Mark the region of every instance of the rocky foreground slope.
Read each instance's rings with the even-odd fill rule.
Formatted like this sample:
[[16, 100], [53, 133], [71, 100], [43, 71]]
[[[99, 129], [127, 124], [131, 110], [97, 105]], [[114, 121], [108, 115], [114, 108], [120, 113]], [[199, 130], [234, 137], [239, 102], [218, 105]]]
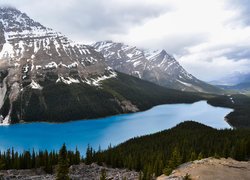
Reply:
[[[225, 159], [205, 158], [207, 159], [198, 160], [181, 165], [168, 176], [163, 175], [155, 179], [158, 180], [183, 180], [187, 176], [193, 180], [250, 180], [250, 162], [242, 162], [234, 160], [229, 158]], [[83, 164], [78, 165], [74, 165], [70, 167], [69, 172], [70, 178], [73, 180], [99, 180], [102, 172], [104, 169], [108, 179], [113, 180], [124, 180], [122, 179], [131, 180], [139, 180], [139, 173], [134, 171], [130, 171], [126, 169], [116, 169], [99, 166], [96, 164], [87, 165]], [[0, 180], [39, 180], [41, 179], [46, 180], [51, 180], [56, 179], [55, 174], [47, 174], [41, 169], [33, 169], [31, 170], [4, 170], [0, 171]]]
[[[88, 165], [82, 164], [78, 165], [74, 165], [70, 167], [69, 171], [70, 179], [75, 180], [100, 180], [100, 177], [103, 170], [105, 170], [107, 179], [118, 180], [124, 180], [122, 179], [131, 180], [135, 180], [139, 179], [139, 173], [134, 171], [130, 171], [126, 169], [116, 169], [99, 166], [95, 164]], [[35, 169], [31, 170], [4, 170], [0, 171], [0, 179], [3, 180], [55, 180], [57, 175], [53, 174], [46, 174], [43, 170], [39, 169]]]
[[167, 176], [163, 175], [157, 178], [157, 180], [183, 180], [185, 176], [186, 178], [188, 175], [190, 179], [195, 180], [249, 180], [250, 178], [250, 161], [246, 162], [247, 161], [237, 161], [229, 158], [227, 159], [221, 158], [223, 159], [207, 158], [206, 159], [198, 160], [192, 162], [186, 163], [180, 166], [175, 170], [174, 170], [170, 176]]

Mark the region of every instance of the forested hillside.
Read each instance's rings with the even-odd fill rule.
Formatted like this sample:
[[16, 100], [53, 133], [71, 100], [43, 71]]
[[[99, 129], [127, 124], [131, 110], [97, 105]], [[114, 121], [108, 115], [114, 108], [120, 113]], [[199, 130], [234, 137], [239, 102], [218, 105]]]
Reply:
[[247, 160], [250, 156], [250, 130], [246, 130], [242, 129], [238, 130], [229, 129], [225, 130], [217, 130], [196, 122], [189, 121], [182, 123], [171, 129], [154, 134], [132, 139], [113, 148], [104, 151], [94, 152], [90, 149], [88, 149], [86, 158], [87, 162], [96, 162], [100, 163], [104, 162], [114, 167], [125, 167], [130, 169], [134, 169], [138, 171], [142, 171], [144, 175], [144, 179], [150, 179], [153, 175], [157, 176], [163, 173], [168, 174], [175, 168], [182, 163], [211, 156], [220, 157], [231, 157], [237, 160]]
[[[93, 86], [83, 83], [77, 83], [69, 85], [62, 83], [55, 83], [47, 81], [43, 86], [43, 90], [30, 89], [28, 88], [24, 91], [20, 95], [13, 105], [12, 123], [18, 123], [20, 119], [26, 122], [38, 121], [63, 122], [73, 120], [97, 118], [107, 116], [144, 110], [148, 109], [156, 105], [168, 103], [192, 103], [201, 100], [202, 97], [198, 94], [179, 91], [165, 88], [149, 82], [127, 75], [121, 73], [117, 73], [117, 77], [102, 81], [101, 86]], [[0, 112], [4, 115], [7, 115], [10, 107], [10, 103], [7, 99]]]
[[233, 95], [217, 96], [210, 98], [208, 98], [208, 103], [214, 106], [222, 107], [226, 107], [234, 109], [234, 111], [233, 111], [226, 116], [226, 118], [229, 124], [236, 128], [250, 128], [250, 97], [242, 94], [235, 94]]

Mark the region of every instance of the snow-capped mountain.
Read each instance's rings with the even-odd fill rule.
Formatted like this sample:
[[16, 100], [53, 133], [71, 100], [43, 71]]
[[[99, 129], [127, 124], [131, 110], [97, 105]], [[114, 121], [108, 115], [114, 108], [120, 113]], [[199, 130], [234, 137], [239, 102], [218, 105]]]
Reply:
[[110, 41], [103, 41], [101, 42], [97, 42], [92, 45], [95, 49], [103, 54], [108, 65], [114, 69], [121, 72], [138, 77], [145, 80], [156, 83], [156, 84], [170, 88], [186, 91], [205, 92], [209, 92], [216, 93], [220, 91], [219, 89], [202, 81], [199, 80], [189, 73], [176, 61], [174, 57], [170, 55], [164, 50], [151, 51], [147, 50], [143, 50], [136, 47]]
[[[86, 45], [80, 45], [73, 42], [62, 34], [44, 26], [28, 17], [27, 15], [14, 8], [6, 7], [2, 7], [0, 10], [0, 81], [1, 85], [0, 90], [0, 108], [2, 109], [0, 123], [7, 124], [9, 123], [13, 112], [13, 104], [18, 98], [21, 92], [28, 88], [42, 90], [44, 82], [52, 82], [57, 83], [61, 82], [66, 84], [79, 83], [86, 83], [90, 85], [97, 86], [102, 80], [115, 77], [116, 73], [109, 67], [105, 63], [103, 56], [91, 47]], [[8, 100], [8, 108], [3, 109]]]
[[[27, 15], [14, 8], [0, 7], [0, 125], [4, 125], [23, 122], [43, 121], [56, 122], [63, 122], [73, 120], [96, 118], [123, 113], [133, 112], [148, 109], [155, 105], [166, 103], [189, 103], [202, 99], [200, 96], [161, 87], [157, 85], [113, 70], [107, 63], [119, 70], [123, 72], [129, 72], [135, 76], [147, 79], [162, 81], [162, 73], [157, 69], [166, 69], [166, 72], [171, 72], [171, 76], [165, 73], [166, 77], [171, 77], [173, 86], [177, 80], [173, 78], [173, 74], [181, 79], [185, 77], [191, 80], [195, 78], [186, 73], [176, 61], [164, 51], [151, 53], [119, 44], [114, 44], [114, 51], [105, 51], [105, 57], [112, 56], [111, 61], [106, 62], [102, 53], [96, 51], [94, 47], [75, 43], [61, 33], [46, 27], [28, 17]], [[178, 83], [184, 91], [182, 84], [188, 84], [185, 88], [189, 87], [189, 82], [177, 79], [182, 82]], [[104, 43], [102, 47], [108, 47], [111, 43]], [[124, 64], [124, 59], [129, 62]]]

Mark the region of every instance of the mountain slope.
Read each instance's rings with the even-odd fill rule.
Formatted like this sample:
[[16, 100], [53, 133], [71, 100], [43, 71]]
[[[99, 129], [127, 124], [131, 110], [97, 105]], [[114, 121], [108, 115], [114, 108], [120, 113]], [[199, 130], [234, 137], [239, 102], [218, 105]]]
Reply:
[[[185, 93], [174, 90], [164, 88], [151, 83], [125, 74], [117, 73], [117, 77], [102, 81], [100, 86], [94, 86], [84, 83], [76, 83], [69, 85], [61, 82], [59, 83], [44, 82], [42, 90], [27, 88], [23, 91], [20, 94], [16, 101], [12, 103], [12, 112], [11, 117], [12, 123], [17, 123], [21, 120], [25, 122], [39, 121], [62, 122], [71, 120], [88, 119], [124, 113], [140, 111], [148, 109], [156, 105], [167, 103], [192, 103], [201, 99], [198, 95], [191, 93]], [[4, 110], [9, 108], [9, 104], [7, 100], [2, 109], [3, 116], [8, 112]]]
[[0, 66], [0, 81], [1, 85], [0, 92], [0, 105], [9, 104], [7, 109], [5, 108], [1, 115], [1, 120], [4, 124], [8, 124], [11, 118], [13, 111], [13, 104], [17, 99], [21, 92], [25, 92], [28, 88], [42, 90], [43, 88], [42, 83], [50, 81], [56, 83], [61, 82], [67, 84], [87, 83], [93, 85], [98, 85], [99, 81], [117, 76], [115, 72], [105, 64], [103, 56], [97, 52], [90, 46], [80, 45], [74, 43], [60, 33], [47, 28], [31, 19], [25, 14], [14, 8], [0, 8], [0, 57], [1, 61]]
[[116, 70], [157, 84], [163, 86], [184, 91], [207, 92], [214, 93], [218, 93], [222, 91], [220, 89], [199, 80], [190, 74], [176, 61], [174, 57], [168, 54], [165, 50], [155, 51], [148, 51], [139, 49], [135, 47], [126, 45], [122, 43], [117, 43], [110, 41], [104, 41], [102, 42], [98, 42], [92, 45], [95, 49], [103, 54], [108, 65]]
[[65, 121], [98, 117], [143, 110], [162, 103], [187, 102], [193, 102], [199, 100], [198, 96], [191, 93], [182, 93], [177, 91], [166, 89], [130, 76], [113, 71], [105, 62], [103, 55], [89, 46], [76, 44], [62, 34], [44, 26], [28, 17], [27, 15], [14, 8], [0, 8], [0, 125], [13, 123], [37, 121], [61, 122]]

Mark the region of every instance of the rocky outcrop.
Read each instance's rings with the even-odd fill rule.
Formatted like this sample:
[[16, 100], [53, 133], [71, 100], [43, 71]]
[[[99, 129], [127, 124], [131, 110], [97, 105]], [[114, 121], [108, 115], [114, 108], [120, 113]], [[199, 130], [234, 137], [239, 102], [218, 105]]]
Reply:
[[[122, 179], [131, 180], [137, 180], [139, 177], [139, 173], [134, 171], [130, 171], [126, 169], [116, 169], [99, 166], [96, 164], [87, 165], [83, 164], [79, 164], [81, 165], [74, 165], [70, 167], [69, 171], [70, 179], [75, 180], [99, 180], [101, 175], [101, 171], [105, 170], [107, 177], [107, 179], [114, 180], [124, 180]], [[34, 169], [32, 170], [10, 170], [0, 171], [0, 179], [3, 180], [52, 180], [56, 179], [56, 178], [55, 174], [47, 174], [41, 169]]]
[[237, 161], [230, 158], [226, 159], [224, 158], [220, 159], [210, 158], [205, 158], [207, 159], [198, 160], [181, 165], [168, 176], [163, 175], [157, 178], [157, 180], [183, 180], [185, 176], [186, 177], [188, 176], [193, 180], [216, 180], [214, 179], [223, 180], [249, 180], [250, 178], [250, 161], [246, 162]]

